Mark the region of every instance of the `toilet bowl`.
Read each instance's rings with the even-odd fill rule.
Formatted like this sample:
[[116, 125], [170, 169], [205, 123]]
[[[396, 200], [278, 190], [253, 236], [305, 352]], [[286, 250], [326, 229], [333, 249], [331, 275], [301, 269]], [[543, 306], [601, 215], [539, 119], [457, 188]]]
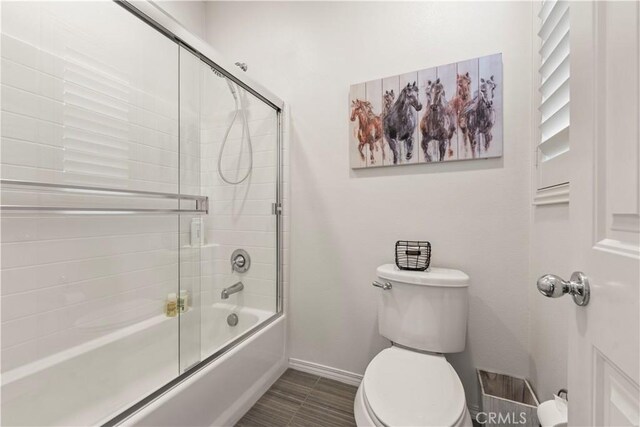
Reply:
[[455, 270], [435, 268], [425, 272], [401, 271], [394, 264], [380, 266], [377, 271], [380, 282], [373, 284], [379, 288], [378, 321], [380, 334], [392, 340], [393, 345], [377, 354], [369, 363], [357, 392], [354, 404], [354, 413], [357, 426], [473, 426], [466, 403], [464, 389], [459, 377], [442, 353], [461, 352], [465, 346], [467, 313], [467, 289], [470, 278], [462, 272]]
[[464, 390], [461, 382], [455, 371], [442, 355], [421, 353], [393, 346], [377, 354], [367, 368], [364, 378], [358, 389], [354, 406], [354, 413], [357, 426], [471, 426], [472, 422], [466, 404]]

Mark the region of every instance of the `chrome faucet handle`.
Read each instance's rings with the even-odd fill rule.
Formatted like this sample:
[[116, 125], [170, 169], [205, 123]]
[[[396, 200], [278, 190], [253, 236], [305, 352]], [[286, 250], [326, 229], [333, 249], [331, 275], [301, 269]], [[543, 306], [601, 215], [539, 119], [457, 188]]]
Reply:
[[234, 265], [241, 268], [246, 264], [246, 260], [243, 255], [239, 254], [232, 260], [233, 265]]
[[236, 249], [232, 254], [230, 260], [231, 267], [233, 272], [244, 273], [248, 271], [251, 264], [251, 260], [249, 254], [245, 250], [241, 249]]

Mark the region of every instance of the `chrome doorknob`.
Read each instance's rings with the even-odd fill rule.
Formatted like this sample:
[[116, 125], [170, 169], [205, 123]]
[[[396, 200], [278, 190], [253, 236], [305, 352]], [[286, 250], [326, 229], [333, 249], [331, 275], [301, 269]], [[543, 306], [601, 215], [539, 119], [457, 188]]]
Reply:
[[548, 274], [539, 278], [537, 282], [537, 287], [540, 292], [544, 295], [548, 297], [555, 298], [562, 296], [569, 291], [569, 282], [565, 281], [560, 277], [552, 274]]
[[548, 297], [555, 298], [560, 297], [567, 293], [571, 295], [575, 303], [579, 306], [586, 306], [590, 298], [590, 290], [588, 278], [581, 272], [574, 272], [568, 282], [558, 276], [550, 274], [545, 275], [539, 278], [537, 282], [537, 287], [540, 293]]

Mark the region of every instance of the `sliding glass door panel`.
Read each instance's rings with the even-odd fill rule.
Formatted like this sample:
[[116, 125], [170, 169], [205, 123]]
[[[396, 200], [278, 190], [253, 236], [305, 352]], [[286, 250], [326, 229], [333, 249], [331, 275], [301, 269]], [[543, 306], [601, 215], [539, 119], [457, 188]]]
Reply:
[[[179, 221], [176, 213], [146, 213], [140, 209], [170, 212], [179, 208], [178, 81], [178, 45], [113, 2], [2, 2], [2, 113], [2, 179], [59, 184], [61, 188], [2, 185], [2, 204], [34, 207], [17, 212], [3, 211], [0, 224], [2, 237], [1, 341], [2, 363], [2, 425], [91, 425], [106, 420], [175, 378], [179, 371], [178, 316], [175, 310], [167, 315], [167, 296], [179, 294]], [[76, 186], [170, 193], [175, 198], [78, 191]], [[46, 209], [65, 206], [69, 211]], [[106, 211], [90, 211], [91, 206]]]
[[[202, 191], [212, 202], [209, 214], [204, 218], [206, 247], [202, 251], [202, 358], [208, 357], [274, 315], [277, 307], [277, 259], [276, 255], [277, 219], [272, 207], [277, 200], [278, 164], [278, 112], [202, 62], [201, 104]], [[240, 250], [245, 251], [250, 261], [249, 269], [232, 269], [232, 256]], [[242, 283], [242, 289], [235, 292], [238, 283]]]

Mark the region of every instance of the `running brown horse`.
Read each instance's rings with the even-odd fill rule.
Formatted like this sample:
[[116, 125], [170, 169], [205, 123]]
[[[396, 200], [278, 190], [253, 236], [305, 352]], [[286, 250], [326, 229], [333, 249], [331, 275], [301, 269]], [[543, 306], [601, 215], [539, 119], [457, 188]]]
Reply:
[[456, 81], [456, 94], [450, 102], [450, 106], [457, 116], [459, 115], [464, 108], [471, 100], [471, 79], [468, 72], [464, 74], [457, 74]]
[[[352, 101], [351, 121], [358, 119], [359, 127], [357, 136], [359, 141], [358, 147], [362, 160], [365, 161], [364, 147], [367, 143], [369, 146], [371, 164], [375, 164], [374, 150], [382, 149], [383, 160], [385, 157], [383, 146], [384, 143], [382, 139], [383, 134], [382, 125], [382, 119], [374, 113], [370, 102], [357, 99]], [[379, 142], [380, 148], [375, 144]]]
[[[456, 94], [449, 103], [450, 108], [454, 112], [456, 119], [456, 124], [464, 134], [466, 130], [467, 125], [465, 116], [461, 114], [466, 107], [471, 103], [471, 78], [468, 72], [464, 74], [457, 74], [456, 81]], [[465, 138], [464, 141], [465, 152], [467, 152], [468, 148]]]

